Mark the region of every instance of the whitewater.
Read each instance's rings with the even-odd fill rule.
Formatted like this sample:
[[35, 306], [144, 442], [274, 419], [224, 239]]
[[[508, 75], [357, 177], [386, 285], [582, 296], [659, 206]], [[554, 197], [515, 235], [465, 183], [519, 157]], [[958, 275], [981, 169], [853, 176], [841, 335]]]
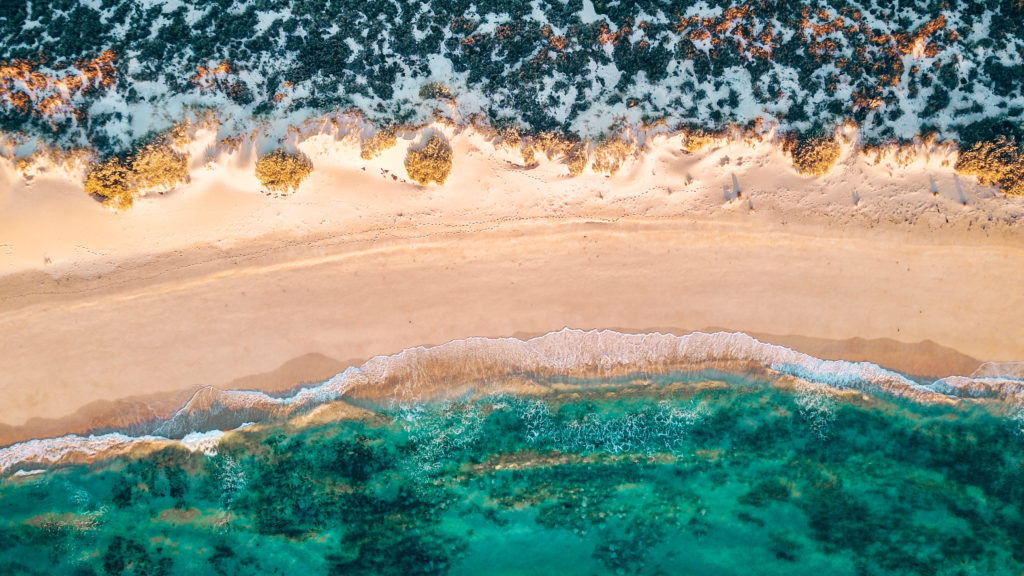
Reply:
[[951, 375], [926, 384], [873, 363], [821, 359], [781, 346], [768, 344], [740, 332], [693, 333], [682, 336], [663, 333], [631, 334], [608, 330], [564, 329], [526, 340], [514, 338], [464, 338], [433, 347], [414, 347], [390, 356], [377, 356], [358, 367], [351, 367], [324, 382], [281, 396], [250, 390], [222, 390], [211, 387], [201, 389], [170, 418], [104, 434], [35, 439], [0, 448], [0, 474], [119, 456], [138, 448], [158, 448], [171, 445], [215, 455], [217, 444], [227, 432], [264, 422], [286, 420], [340, 399], [409, 404], [523, 391], [522, 380], [548, 387], [553, 380], [586, 383], [611, 379], [620, 382], [667, 374], [763, 374], [770, 378], [791, 378], [793, 386], [888, 395], [922, 403], [950, 403], [983, 399], [1004, 404], [1016, 416], [1024, 402], [1023, 362], [986, 363], [970, 376]]

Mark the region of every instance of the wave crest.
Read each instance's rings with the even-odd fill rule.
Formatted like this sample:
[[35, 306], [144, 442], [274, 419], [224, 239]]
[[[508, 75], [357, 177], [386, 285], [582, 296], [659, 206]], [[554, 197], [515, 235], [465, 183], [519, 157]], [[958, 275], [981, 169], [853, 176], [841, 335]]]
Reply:
[[376, 401], [427, 401], [473, 393], [520, 392], [549, 384], [553, 378], [586, 380], [707, 370], [790, 378], [801, 384], [890, 394], [921, 402], [954, 402], [960, 399], [996, 399], [1019, 404], [1024, 396], [1024, 380], [1005, 377], [1006, 367], [984, 367], [973, 377], [950, 376], [925, 385], [872, 363], [823, 360], [780, 346], [764, 343], [742, 332], [693, 333], [683, 336], [662, 333], [632, 334], [610, 331], [565, 329], [527, 340], [512, 338], [466, 338], [433, 347], [413, 347], [394, 355], [374, 357], [361, 366], [351, 368], [318, 385], [302, 388], [290, 396], [276, 397], [258, 391], [203, 388], [169, 418], [125, 431], [95, 436], [66, 435], [58, 438], [30, 440], [0, 449], [0, 473], [4, 474], [33, 465], [52, 465], [120, 455], [144, 445], [159, 446], [177, 443], [190, 449], [212, 452], [224, 430], [233, 430], [250, 423], [290, 417], [342, 398]]

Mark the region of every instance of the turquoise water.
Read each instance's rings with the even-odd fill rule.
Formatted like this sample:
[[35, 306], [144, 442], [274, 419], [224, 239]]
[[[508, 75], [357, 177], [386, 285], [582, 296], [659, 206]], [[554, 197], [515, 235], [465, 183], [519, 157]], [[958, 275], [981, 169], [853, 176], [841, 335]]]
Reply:
[[734, 376], [710, 380], [661, 378], [655, 381], [562, 383], [542, 397], [495, 396], [464, 401], [405, 405], [365, 405], [349, 419], [313, 424], [271, 423], [227, 435], [213, 456], [176, 447], [0, 481], [0, 574], [304, 574], [789, 574], [1020, 574], [1024, 568], [1024, 467], [1024, 443], [1003, 407], [970, 403], [926, 405], [880, 396], [805, 388], [792, 389]]

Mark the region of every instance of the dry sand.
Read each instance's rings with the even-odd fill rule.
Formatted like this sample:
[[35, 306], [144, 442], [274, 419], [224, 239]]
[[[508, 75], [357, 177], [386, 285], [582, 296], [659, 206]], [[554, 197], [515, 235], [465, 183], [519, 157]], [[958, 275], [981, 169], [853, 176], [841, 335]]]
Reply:
[[112, 423], [111, 415], [146, 408], [161, 415], [197, 386], [281, 389], [324, 378], [373, 355], [470, 336], [533, 335], [565, 327], [684, 333], [713, 327], [741, 331], [818, 356], [875, 362], [919, 376], [969, 373], [980, 361], [1024, 359], [1024, 205], [952, 175], [949, 156], [923, 154], [910, 167], [874, 166], [847, 149], [839, 168], [820, 181], [798, 177], [778, 151], [768, 144], [726, 143], [698, 155], [686, 155], [668, 138], [610, 178], [592, 173], [571, 180], [557, 162], [526, 170], [512, 153], [495, 151], [479, 134], [448, 130], [456, 152], [454, 176], [442, 187], [421, 187], [401, 180], [405, 141], [376, 161], [361, 162], [351, 143], [326, 136], [302, 142], [318, 169], [290, 199], [260, 195], [250, 173], [251, 153], [221, 157], [195, 174], [192, 184], [163, 197], [145, 198], [128, 214], [111, 214], [59, 177], [43, 176], [27, 186], [10, 173], [0, 176], [0, 388], [5, 402], [0, 417], [0, 444], [37, 434], [87, 430]]

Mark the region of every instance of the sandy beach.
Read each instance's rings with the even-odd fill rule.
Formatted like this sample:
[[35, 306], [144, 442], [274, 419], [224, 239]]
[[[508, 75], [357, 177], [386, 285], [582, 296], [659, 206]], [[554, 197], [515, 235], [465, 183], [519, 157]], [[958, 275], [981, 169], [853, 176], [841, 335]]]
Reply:
[[695, 155], [684, 154], [670, 137], [656, 142], [612, 177], [589, 173], [570, 179], [556, 161], [528, 169], [512, 152], [495, 150], [480, 134], [446, 128], [456, 155], [453, 177], [441, 187], [405, 183], [400, 162], [412, 137], [373, 161], [362, 161], [350, 142], [321, 135], [300, 143], [317, 168], [294, 196], [274, 199], [258, 193], [246, 150], [194, 167], [192, 183], [165, 196], [145, 198], [126, 214], [108, 212], [65, 179], [45, 174], [25, 185], [11, 170], [2, 175], [0, 203], [0, 391], [5, 397], [0, 443], [38, 433], [85, 432], [133, 409], [167, 414], [197, 387], [284, 389], [323, 379], [369, 357], [470, 336], [532, 336], [564, 327], [682, 333], [711, 329], [740, 331], [823, 358], [867, 360], [920, 377], [968, 374], [981, 362], [1024, 360], [1024, 245], [1021, 241], [1024, 204], [954, 175], [941, 151], [923, 151], [910, 166], [876, 165], [847, 147], [837, 169], [821, 180], [799, 177], [773, 143], [723, 142]]

